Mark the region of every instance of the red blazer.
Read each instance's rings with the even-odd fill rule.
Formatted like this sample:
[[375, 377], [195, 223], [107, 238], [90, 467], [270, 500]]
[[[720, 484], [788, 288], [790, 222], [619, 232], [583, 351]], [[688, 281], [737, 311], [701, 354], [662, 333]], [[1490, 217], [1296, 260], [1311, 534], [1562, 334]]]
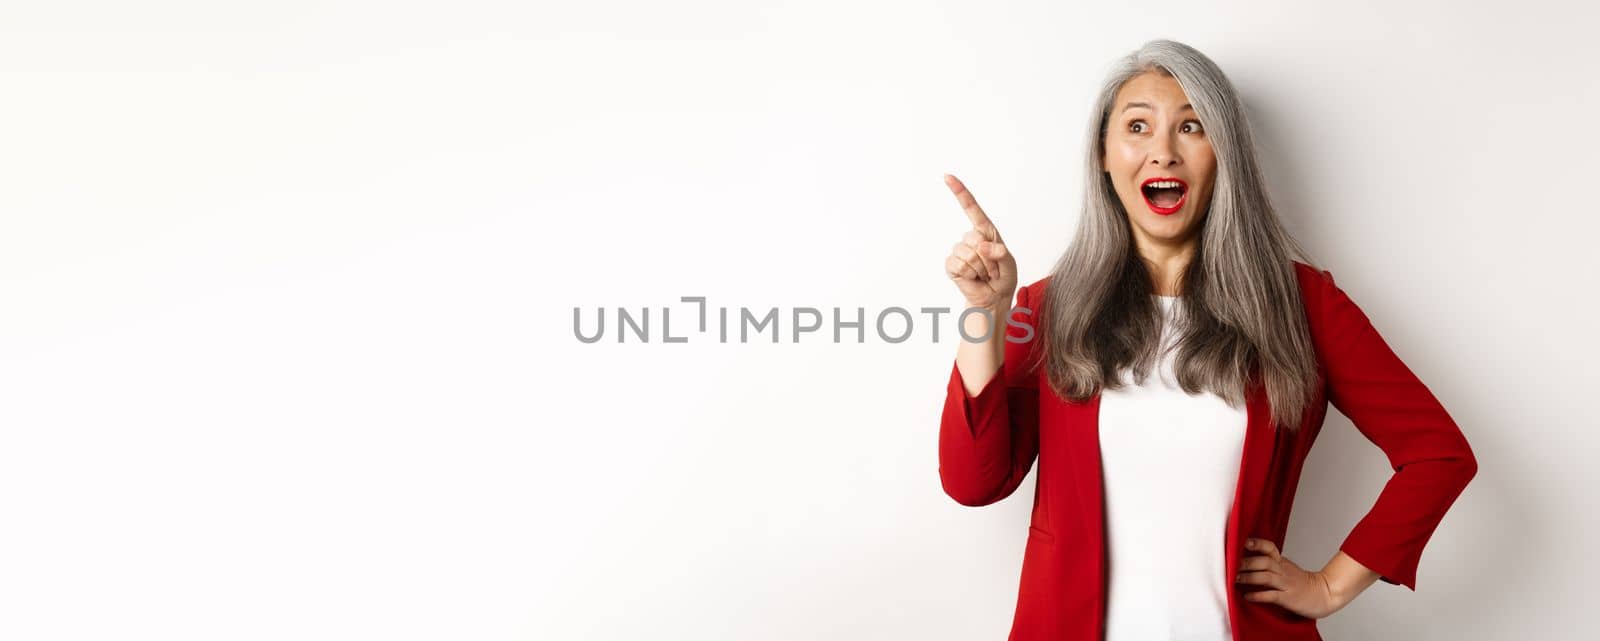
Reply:
[[[1445, 513], [1477, 471], [1476, 460], [1465, 437], [1435, 397], [1386, 344], [1368, 318], [1334, 282], [1331, 273], [1295, 262], [1321, 380], [1317, 395], [1298, 433], [1271, 429], [1266, 392], [1257, 384], [1247, 393], [1247, 425], [1237, 489], [1226, 529], [1225, 584], [1230, 586], [1228, 608], [1234, 640], [1243, 641], [1320, 640], [1316, 622], [1275, 604], [1244, 600], [1244, 592], [1268, 588], [1234, 582], [1246, 536], [1271, 540], [1282, 550], [1290, 512], [1303, 463], [1321, 427], [1329, 401], [1385, 454], [1395, 471], [1372, 508], [1355, 526], [1339, 548], [1388, 582], [1415, 590], [1416, 570], [1424, 547]], [[1027, 356], [1042, 344], [1038, 326], [1030, 342], [1006, 342], [1003, 367], [975, 397], [967, 394], [958, 368], [952, 368], [940, 425], [939, 471], [944, 492], [962, 505], [985, 506], [1013, 494], [1037, 459], [1039, 466], [1010, 641], [1101, 641], [1104, 636], [1105, 597], [1108, 579], [1098, 427], [1098, 394], [1083, 402], [1069, 402], [1050, 392], [1042, 370], [1024, 371]], [[1018, 289], [1012, 319], [1031, 325], [1030, 310], [1038, 310], [1049, 277]], [[1026, 329], [1011, 324], [1007, 335], [1026, 339]]]

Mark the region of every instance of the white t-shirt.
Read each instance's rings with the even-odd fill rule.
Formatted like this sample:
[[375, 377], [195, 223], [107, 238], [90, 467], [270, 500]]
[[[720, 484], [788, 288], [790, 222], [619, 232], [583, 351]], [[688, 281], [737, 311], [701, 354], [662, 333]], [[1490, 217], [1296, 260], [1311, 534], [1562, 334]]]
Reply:
[[1129, 387], [1102, 391], [1099, 410], [1099, 429], [1105, 490], [1109, 582], [1106, 641], [1232, 641], [1227, 610], [1227, 593], [1234, 573], [1225, 568], [1225, 531], [1237, 484], [1247, 417], [1245, 407], [1232, 408], [1220, 397], [1208, 392], [1191, 396], [1178, 387], [1173, 371], [1175, 336], [1173, 323], [1182, 321], [1177, 297], [1159, 296], [1160, 305], [1171, 320], [1163, 334], [1161, 362], [1142, 386], [1133, 386], [1131, 371], [1121, 372]]

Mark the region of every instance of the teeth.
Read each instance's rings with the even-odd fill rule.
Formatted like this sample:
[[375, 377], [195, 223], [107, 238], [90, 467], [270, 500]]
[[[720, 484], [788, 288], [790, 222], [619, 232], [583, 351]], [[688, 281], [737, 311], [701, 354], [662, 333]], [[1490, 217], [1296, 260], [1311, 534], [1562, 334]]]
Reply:
[[1181, 185], [1176, 181], [1156, 181], [1148, 184], [1147, 186], [1151, 188], [1177, 188]]

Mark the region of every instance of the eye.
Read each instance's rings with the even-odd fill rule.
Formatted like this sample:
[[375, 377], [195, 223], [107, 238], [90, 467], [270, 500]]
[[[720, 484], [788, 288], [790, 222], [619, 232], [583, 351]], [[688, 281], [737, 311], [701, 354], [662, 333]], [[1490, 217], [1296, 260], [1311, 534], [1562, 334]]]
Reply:
[[1145, 123], [1141, 120], [1133, 120], [1129, 125], [1129, 129], [1135, 133], [1143, 133], [1143, 130], [1136, 130], [1133, 128], [1137, 125], [1144, 125]]
[[1190, 120], [1185, 123], [1185, 127], [1186, 126], [1192, 123], [1194, 126], [1194, 133], [1200, 133], [1203, 131], [1201, 127], [1200, 122], [1196, 120]]

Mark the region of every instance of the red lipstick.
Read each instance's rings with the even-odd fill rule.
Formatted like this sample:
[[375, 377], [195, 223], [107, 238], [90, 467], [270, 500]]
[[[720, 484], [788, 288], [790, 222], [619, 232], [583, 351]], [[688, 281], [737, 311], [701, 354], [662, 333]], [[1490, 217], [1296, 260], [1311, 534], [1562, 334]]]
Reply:
[[[1145, 180], [1140, 184], [1140, 192], [1150, 210], [1160, 215], [1170, 215], [1179, 211], [1186, 202], [1188, 190], [1187, 183], [1175, 177], [1153, 177]], [[1158, 183], [1175, 184], [1179, 194], [1178, 200], [1167, 206], [1161, 206], [1151, 200], [1151, 194], [1157, 189], [1151, 186]]]

